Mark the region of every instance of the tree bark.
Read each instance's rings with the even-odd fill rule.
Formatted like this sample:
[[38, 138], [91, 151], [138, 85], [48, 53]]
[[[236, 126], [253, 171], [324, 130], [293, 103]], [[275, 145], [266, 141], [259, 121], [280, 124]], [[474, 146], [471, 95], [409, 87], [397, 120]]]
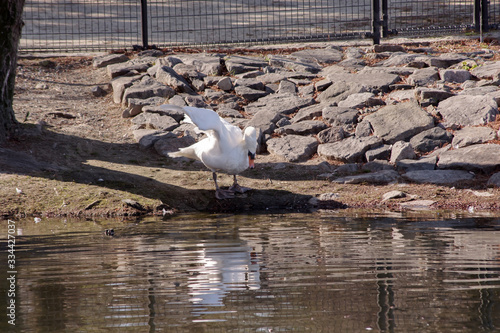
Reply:
[[25, 0], [2, 0], [0, 3], [0, 143], [9, 137], [12, 130], [17, 123], [12, 105], [13, 100], [17, 61], [17, 56], [19, 41], [21, 37], [21, 31], [23, 26], [22, 15]]

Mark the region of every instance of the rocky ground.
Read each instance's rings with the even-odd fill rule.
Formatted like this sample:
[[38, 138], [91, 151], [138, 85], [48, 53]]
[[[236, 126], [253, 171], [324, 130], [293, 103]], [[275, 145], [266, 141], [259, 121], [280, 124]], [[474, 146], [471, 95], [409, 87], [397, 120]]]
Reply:
[[[20, 126], [16, 134], [0, 149], [0, 204], [2, 216], [43, 215], [68, 215], [77, 216], [110, 215], [169, 214], [176, 211], [238, 211], [242, 210], [338, 208], [388, 210], [443, 209], [477, 213], [498, 210], [498, 122], [500, 48], [493, 42], [484, 45], [472, 40], [410, 43], [378, 47], [330, 46], [257, 50], [237, 49], [208, 52], [167, 50], [99, 57], [20, 58], [16, 84], [15, 109]], [[197, 139], [191, 128], [181, 123], [179, 115], [162, 113], [156, 106], [167, 101], [174, 104], [213, 108], [228, 120], [240, 126], [253, 125], [259, 129], [260, 152], [255, 170], [247, 170], [240, 176], [240, 183], [255, 190], [234, 199], [215, 200], [211, 175], [201, 163], [169, 159], [165, 154]], [[230, 186], [233, 177], [220, 175], [221, 186]]]

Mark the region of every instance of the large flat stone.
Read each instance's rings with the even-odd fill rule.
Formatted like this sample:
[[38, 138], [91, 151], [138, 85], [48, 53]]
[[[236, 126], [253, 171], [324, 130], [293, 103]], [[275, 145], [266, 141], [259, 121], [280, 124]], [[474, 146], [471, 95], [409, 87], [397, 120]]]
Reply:
[[410, 138], [416, 134], [427, 129], [434, 127], [434, 121], [431, 115], [424, 111], [418, 104], [411, 102], [406, 102], [393, 105], [383, 107], [376, 112], [369, 115], [364, 118], [365, 121], [368, 121], [373, 129], [375, 135], [381, 138], [387, 143], [394, 143], [398, 141], [404, 141]]
[[267, 147], [269, 152], [274, 155], [279, 156], [283, 158], [288, 161], [293, 162], [304, 161], [308, 159], [314, 155], [318, 146], [318, 143], [316, 139], [312, 137], [307, 137], [295, 135], [289, 135], [279, 138], [274, 138], [267, 141]]
[[443, 126], [455, 129], [463, 126], [480, 125], [484, 125], [494, 120], [498, 114], [498, 106], [494, 98], [490, 96], [474, 96], [458, 95], [449, 98], [439, 103], [437, 110], [443, 118]]
[[500, 145], [494, 144], [478, 144], [448, 151], [442, 153], [439, 157], [439, 160], [437, 166], [442, 169], [459, 169], [483, 172], [486, 173], [490, 173], [500, 169]]
[[469, 180], [473, 179], [474, 175], [466, 171], [458, 170], [419, 170], [415, 171], [410, 171], [402, 175], [403, 178], [411, 182], [418, 183], [426, 183], [444, 185], [452, 184], [456, 184], [457, 182]]
[[375, 136], [358, 138], [354, 136], [348, 138], [338, 142], [322, 144], [318, 146], [318, 154], [328, 159], [339, 160], [345, 162], [360, 162], [364, 161], [366, 151], [368, 150], [382, 145], [382, 140]]
[[497, 138], [496, 132], [492, 128], [488, 127], [473, 127], [467, 126], [455, 132], [455, 134], [453, 138], [452, 145], [455, 148], [459, 148], [477, 144], [485, 143], [489, 141], [494, 140]]
[[332, 182], [342, 184], [358, 184], [362, 183], [377, 184], [386, 184], [394, 182], [400, 177], [397, 171], [391, 170], [382, 170], [376, 172], [357, 175], [347, 176], [339, 178], [332, 180]]

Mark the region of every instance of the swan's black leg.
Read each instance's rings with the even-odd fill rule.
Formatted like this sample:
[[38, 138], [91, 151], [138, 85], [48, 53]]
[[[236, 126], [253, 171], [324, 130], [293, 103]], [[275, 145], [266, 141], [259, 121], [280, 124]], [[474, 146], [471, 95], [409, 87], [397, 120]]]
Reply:
[[221, 200], [231, 198], [235, 197], [234, 196], [234, 192], [230, 190], [224, 190], [220, 189], [217, 183], [217, 176], [215, 172], [213, 172], [213, 178], [215, 185], [216, 190], [215, 195], [217, 199]]
[[234, 175], [234, 180], [233, 185], [228, 189], [231, 191], [240, 193], [244, 193], [250, 190], [251, 190], [251, 188], [245, 187], [241, 187], [237, 182], [237, 177], [238, 176]]

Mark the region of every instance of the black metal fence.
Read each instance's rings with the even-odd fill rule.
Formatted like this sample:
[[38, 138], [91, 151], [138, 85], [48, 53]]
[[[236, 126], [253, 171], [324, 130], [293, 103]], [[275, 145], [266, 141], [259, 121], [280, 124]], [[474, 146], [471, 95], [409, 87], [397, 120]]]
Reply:
[[499, 22], [500, 0], [301, 0], [85, 0], [27, 0], [24, 9], [25, 25], [20, 47], [22, 51], [100, 51], [129, 48], [135, 45], [141, 47], [208, 46], [234, 44], [254, 44], [372, 38], [375, 43], [392, 34], [415, 36], [426, 34], [461, 33], [470, 28], [477, 31], [482, 27], [484, 31], [495, 27]]

